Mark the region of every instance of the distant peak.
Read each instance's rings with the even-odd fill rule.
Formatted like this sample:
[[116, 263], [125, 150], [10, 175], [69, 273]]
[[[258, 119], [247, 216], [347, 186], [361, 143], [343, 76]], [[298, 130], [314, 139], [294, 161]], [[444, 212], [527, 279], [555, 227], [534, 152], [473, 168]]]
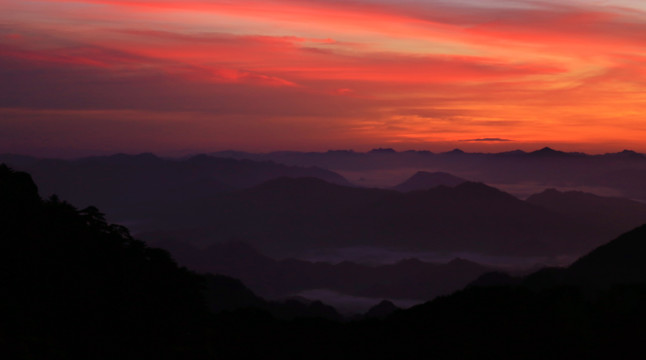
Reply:
[[561, 151], [555, 150], [549, 147], [545, 147], [541, 149], [530, 153], [529, 154], [529, 155], [540, 156], [558, 156], [567, 155], [567, 153]]
[[413, 176], [393, 188], [396, 190], [406, 192], [417, 190], [427, 190], [439, 186], [444, 186], [453, 187], [466, 181], [466, 180], [444, 172], [437, 172], [417, 171]]
[[206, 154], [197, 154], [189, 158], [189, 160], [194, 160], [198, 161], [205, 160], [213, 158], [212, 157]]
[[457, 148], [455, 149], [454, 149], [450, 151], [445, 153], [446, 154], [455, 154], [457, 155], [464, 154], [466, 153], [462, 150], [458, 148]]
[[607, 155], [615, 157], [626, 158], [644, 158], [645, 156], [644, 154], [638, 153], [632, 150], [624, 149], [623, 151], [616, 153], [605, 154]]
[[394, 308], [396, 308], [396, 306], [391, 301], [387, 300], [383, 300], [376, 306], [386, 306]]
[[394, 149], [390, 148], [378, 148], [370, 150], [370, 153], [383, 153], [381, 154], [390, 153], [396, 153], [396, 151]]
[[541, 149], [534, 152], [551, 153], [556, 153], [557, 151], [549, 147], [545, 147]]
[[399, 309], [395, 304], [387, 300], [383, 300], [378, 304], [369, 309], [367, 313], [365, 314], [366, 318], [384, 318], [391, 314]]

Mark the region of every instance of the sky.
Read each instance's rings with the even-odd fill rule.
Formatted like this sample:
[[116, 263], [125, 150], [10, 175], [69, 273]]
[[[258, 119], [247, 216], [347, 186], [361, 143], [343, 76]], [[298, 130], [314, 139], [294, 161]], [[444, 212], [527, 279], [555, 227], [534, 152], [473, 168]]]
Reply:
[[470, 151], [534, 150], [547, 145], [561, 150], [600, 153], [631, 149], [646, 153], [646, 3], [642, 0], [445, 0], [247, 0], [225, 1], [195, 0], [0, 0], [0, 152], [60, 156], [149, 151], [165, 155], [232, 149], [249, 151], [353, 149], [362, 151], [377, 147], [442, 151], [458, 148]]

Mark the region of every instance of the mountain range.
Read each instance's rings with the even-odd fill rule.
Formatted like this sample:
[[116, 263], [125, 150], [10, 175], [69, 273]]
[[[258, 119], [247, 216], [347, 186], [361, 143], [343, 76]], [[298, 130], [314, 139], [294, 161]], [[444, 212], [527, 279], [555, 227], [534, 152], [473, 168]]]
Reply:
[[136, 155], [117, 154], [110, 156], [91, 157], [72, 160], [44, 159], [14, 155], [0, 155], [0, 163], [5, 163], [17, 170], [29, 172], [40, 185], [40, 191], [46, 197], [55, 194], [81, 206], [93, 205], [102, 209], [110, 219], [131, 224], [149, 217], [150, 212], [163, 204], [170, 206], [175, 202], [188, 203], [194, 200], [237, 189], [252, 187], [278, 177], [317, 177], [332, 183], [350, 185], [343, 177], [333, 172], [315, 167], [288, 166], [268, 161], [239, 160], [202, 155], [197, 155], [183, 159], [166, 159], [148, 153]]
[[[430, 189], [404, 193], [383, 189], [369, 189], [337, 185], [313, 178], [278, 178], [255, 187], [231, 192], [189, 204], [178, 204], [165, 214], [159, 209], [155, 216], [160, 222], [155, 226], [161, 230], [144, 234], [144, 238], [189, 238], [202, 245], [235, 239], [247, 242], [265, 254], [281, 257], [311, 249], [356, 246], [386, 247], [404, 249], [442, 251], [468, 251], [481, 253], [523, 256], [573, 254], [581, 254], [602, 243], [606, 238], [619, 235], [626, 225], [637, 226], [645, 220], [642, 216], [645, 206], [635, 202], [628, 202], [641, 211], [626, 210], [626, 220], [619, 224], [596, 221], [597, 217], [582, 213], [562, 214], [540, 205], [525, 201], [481, 183], [466, 182], [454, 187], [441, 186]], [[601, 196], [594, 206], [587, 205], [589, 209], [611, 212], [621, 208], [608, 209]]]
[[[201, 247], [238, 239], [273, 257], [297, 256], [306, 250], [358, 246], [451, 252], [469, 252], [498, 255], [537, 256], [579, 255], [630, 228], [641, 224], [645, 218], [644, 205], [635, 201], [554, 190], [532, 196], [524, 201], [483, 183], [471, 182], [448, 173], [420, 171], [396, 187], [399, 191], [353, 186], [339, 174], [321, 168], [279, 164], [259, 155], [257, 161], [199, 155], [183, 159], [164, 159], [151, 154], [118, 155], [70, 160], [38, 159], [12, 155], [0, 156], [18, 169], [31, 171], [46, 195], [54, 193], [77, 204], [100, 206], [109, 218], [121, 221], [145, 238], [171, 238], [190, 241]], [[519, 166], [556, 169], [563, 166], [568, 173], [581, 162], [591, 165], [612, 161], [634, 171], [642, 161], [642, 156], [628, 152], [599, 156], [562, 152], [546, 149], [531, 153], [471, 154], [457, 151], [441, 154], [422, 152], [397, 152], [391, 149], [378, 149], [368, 153], [341, 152], [317, 153], [279, 153], [285, 156], [308, 158], [372, 159], [385, 166], [391, 160], [436, 159], [460, 166], [472, 161], [475, 170], [493, 164], [490, 160], [520, 162]]]
[[[373, 309], [371, 318], [344, 322], [335, 320], [335, 311], [321, 303], [296, 300], [301, 305], [293, 307], [288, 303], [275, 307], [250, 292], [238, 280], [214, 275], [199, 275], [177, 265], [169, 254], [132, 237], [125, 227], [107, 223], [98, 208], [88, 207], [80, 210], [59, 198], [41, 199], [36, 186], [29, 175], [0, 165], [0, 316], [0, 356], [13, 359], [110, 359], [114, 358], [241, 359], [264, 357], [286, 359], [372, 358], [377, 359], [420, 359], [424, 358], [497, 359], [641, 358], [642, 335], [646, 330], [646, 266], [646, 225], [637, 227], [590, 251], [566, 268], [545, 269], [507, 283], [485, 284], [476, 282], [464, 289], [406, 310], [398, 310], [386, 302]], [[465, 182], [467, 187], [483, 187]]]
[[[379, 184], [383, 187], [390, 187], [415, 171], [446, 172], [467, 179], [480, 181], [500, 187], [505, 186], [518, 192], [514, 195], [525, 197], [542, 189], [556, 187], [564, 189], [593, 191], [600, 195], [613, 195], [646, 201], [646, 189], [642, 186], [646, 179], [646, 155], [627, 150], [616, 153], [593, 155], [577, 152], [565, 152], [546, 147], [529, 153], [521, 150], [496, 153], [470, 153], [457, 149], [448, 152], [436, 153], [428, 151], [396, 151], [392, 149], [377, 149], [367, 152], [357, 152], [350, 150], [334, 150], [326, 152], [301, 152], [287, 151], [258, 154], [235, 151], [227, 151], [215, 153], [216, 155], [241, 159], [270, 160], [284, 164], [306, 166], [319, 166], [343, 174], [352, 182], [360, 183], [374, 180], [371, 184]], [[529, 189], [518, 188], [520, 184]]]
[[[594, 250], [567, 268], [561, 269], [547, 269], [520, 279], [513, 284], [475, 285], [406, 310], [396, 310], [380, 320], [374, 318], [345, 324], [326, 322], [301, 322], [295, 331], [285, 330], [289, 325], [264, 319], [250, 320], [249, 314], [240, 314], [237, 318], [245, 321], [245, 327], [237, 329], [224, 341], [218, 342], [224, 357], [238, 359], [262, 353], [274, 357], [295, 359], [304, 356], [321, 359], [337, 356], [349, 358], [367, 356], [377, 359], [408, 359], [441, 358], [480, 359], [485, 358], [508, 359], [565, 359], [578, 358], [599, 359], [611, 357], [630, 359], [640, 358], [641, 336], [646, 328], [646, 314], [643, 304], [646, 299], [646, 272], [644, 268], [646, 226], [641, 226]], [[241, 346], [249, 342], [262, 344], [262, 350]], [[269, 326], [272, 335], [266, 331]]]

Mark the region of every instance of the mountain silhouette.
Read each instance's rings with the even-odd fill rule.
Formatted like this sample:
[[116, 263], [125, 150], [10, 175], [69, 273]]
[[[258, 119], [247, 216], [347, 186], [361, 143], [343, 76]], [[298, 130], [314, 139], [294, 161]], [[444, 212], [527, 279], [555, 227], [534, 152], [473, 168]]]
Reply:
[[188, 237], [203, 245], [235, 238], [242, 239], [264, 253], [278, 257], [305, 250], [329, 247], [366, 246], [441, 251], [468, 251], [495, 254], [523, 255], [577, 253], [588, 251], [603, 241], [604, 237], [582, 226], [579, 222], [521, 200], [499, 190], [480, 183], [466, 182], [452, 188], [441, 186], [427, 190], [404, 193], [391, 190], [357, 188], [337, 185], [313, 178], [278, 178], [252, 188], [231, 192], [189, 204], [177, 204], [174, 208], [158, 210], [157, 223], [150, 225], [159, 231], [141, 234], [146, 238], [173, 237], [177, 239]]
[[[646, 201], [646, 191], [642, 185], [646, 180], [646, 156], [630, 150], [614, 153], [591, 155], [580, 153], [566, 152], [547, 147], [539, 150], [527, 152], [519, 150], [499, 153], [475, 153], [461, 152], [433, 153], [429, 151], [400, 151], [383, 156], [378, 154], [349, 151], [307, 152], [280, 152], [257, 154], [238, 152], [234, 153], [228, 152], [221, 155], [233, 156], [240, 159], [270, 160], [289, 165], [314, 165], [337, 171], [350, 171], [358, 177], [369, 177], [380, 172], [386, 179], [391, 178], [393, 184], [405, 174], [409, 174], [412, 169], [428, 169], [455, 174], [468, 174], [468, 177], [490, 184], [504, 184], [509, 186], [528, 185], [536, 185], [542, 188], [557, 187], [567, 187], [580, 190], [585, 189], [594, 189], [601, 195], [608, 194], [609, 189], [622, 196]], [[538, 190], [534, 189], [526, 192], [518, 195], [524, 197]]]
[[0, 156], [0, 163], [5, 159], [14, 168], [29, 172], [40, 185], [42, 193], [46, 196], [54, 194], [82, 207], [92, 205], [100, 208], [107, 213], [110, 219], [134, 223], [145, 223], [150, 217], [154, 218], [158, 209], [171, 208], [178, 204], [189, 204], [202, 198], [214, 196], [220, 193], [258, 185], [273, 178], [288, 176], [295, 177], [319, 177], [333, 183], [349, 184], [344, 178], [333, 172], [315, 167], [287, 166], [268, 161], [235, 160], [204, 155], [199, 155], [179, 160], [162, 158], [147, 153], [136, 155], [117, 154], [110, 156], [91, 157], [74, 160], [37, 159], [17, 156]]
[[[166, 251], [148, 247], [142, 242], [132, 238], [124, 227], [109, 224], [94, 206], [79, 210], [55, 197], [48, 200], [41, 200], [36, 186], [28, 174], [0, 165], [0, 304], [3, 351], [9, 353], [9, 358], [122, 358], [136, 355], [146, 357], [190, 355], [205, 350], [204, 345], [196, 341], [203, 330], [200, 323], [208, 313], [203, 301], [201, 280], [197, 275], [177, 266]], [[186, 336], [192, 333], [198, 337]]]
[[275, 260], [261, 254], [247, 244], [236, 242], [215, 244], [200, 250], [193, 248], [188, 252], [186, 243], [167, 241], [153, 243], [174, 254], [179, 263], [196, 271], [226, 275], [242, 280], [254, 292], [269, 298], [283, 298], [306, 290], [327, 289], [343, 294], [363, 297], [397, 299], [416, 299], [425, 301], [440, 295], [446, 295], [463, 287], [478, 276], [493, 270], [493, 268], [465, 260], [457, 259], [445, 264], [428, 263], [414, 259], [406, 259], [393, 264], [381, 265], [364, 265], [346, 261], [336, 264], [306, 261], [293, 259]]
[[579, 191], [573, 191], [561, 192], [554, 189], [547, 189], [541, 193], [530, 196], [526, 201], [532, 204], [543, 207], [551, 211], [576, 219], [586, 219], [589, 228], [597, 228], [606, 238], [615, 237], [628, 229], [634, 228], [646, 222], [646, 204], [624, 198], [600, 196]]
[[599, 287], [608, 287], [614, 284], [625, 284], [646, 283], [646, 242], [646, 224], [620, 236], [611, 242], [601, 246], [581, 258], [568, 267], [564, 275], [569, 283]]
[[543, 148], [526, 154], [529, 156], [538, 157], [557, 157], [568, 156], [568, 153], [562, 151], [558, 151], [553, 149], [549, 147], [545, 147]]
[[[30, 175], [0, 165], [0, 335], [0, 356], [9, 359], [112, 359], [116, 358], [231, 359], [265, 358], [290, 359], [370, 358], [379, 359], [457, 358], [462, 359], [574, 359], [641, 358], [642, 336], [646, 330], [646, 241], [646, 225], [640, 226], [589, 252], [566, 269], [544, 269], [515, 284], [501, 284], [502, 277], [489, 277], [493, 286], [473, 286], [405, 310], [398, 310], [384, 316], [346, 322], [334, 321], [334, 310], [319, 302], [293, 299], [274, 308], [248, 290], [240, 281], [220, 276], [199, 276], [177, 265], [168, 253], [132, 238], [126, 228], [108, 223], [95, 206], [80, 210], [55, 197], [43, 201]], [[482, 203], [492, 207], [517, 204], [517, 199], [481, 184], [468, 183], [452, 188], [441, 187], [408, 195], [390, 191], [377, 192], [382, 200], [406, 202], [430, 192], [442, 199], [469, 199], [470, 207]], [[383, 271], [390, 274], [397, 266], [418, 273], [422, 262], [410, 258]], [[250, 248], [235, 244], [230, 250], [244, 256]], [[357, 264], [339, 263], [340, 270], [361, 269]], [[393, 309], [387, 302], [373, 308], [385, 312]], [[317, 319], [299, 317], [303, 311], [318, 315]], [[448, 265], [463, 266], [466, 261], [457, 259]], [[332, 196], [337, 191], [317, 183]], [[249, 259], [261, 259], [262, 254], [248, 254]], [[296, 192], [298, 200], [309, 184]], [[373, 200], [373, 191], [360, 194]], [[209, 313], [208, 305], [218, 310]], [[298, 268], [289, 275], [298, 276]], [[353, 193], [343, 188], [345, 196]], [[308, 179], [303, 184], [319, 181]]]
[[402, 192], [406, 192], [418, 190], [427, 190], [439, 186], [444, 186], [453, 187], [467, 181], [467, 180], [442, 172], [434, 172], [432, 173], [424, 171], [419, 171], [410, 178], [392, 188], [393, 189]]
[[[591, 291], [584, 277], [570, 283], [553, 283], [542, 288], [530, 287], [526, 281], [510, 285], [496, 283], [491, 286], [474, 286], [408, 309], [395, 311], [383, 318], [373, 317], [344, 324], [320, 322], [301, 323], [291, 331], [284, 331], [287, 326], [269, 322], [265, 319], [249, 320], [251, 316], [238, 316], [245, 326], [237, 330], [233, 327], [227, 339], [216, 343], [229, 358], [241, 358], [258, 355], [257, 349], [241, 346], [240, 342], [230, 342], [241, 337], [255, 344], [263, 344], [262, 353], [271, 357], [294, 358], [309, 357], [323, 359], [341, 355], [346, 358], [360, 358], [367, 355], [375, 359], [421, 359], [425, 358], [494, 359], [563, 359], [582, 358], [597, 359], [618, 357], [629, 359], [641, 357], [641, 335], [645, 329], [646, 313], [643, 304], [646, 299], [646, 286], [643, 275], [643, 241], [646, 234], [646, 228], [640, 227], [593, 251], [566, 270], [582, 274], [590, 278], [598, 276], [608, 279], [606, 273], [614, 273], [611, 285]], [[631, 264], [623, 270], [619, 264], [623, 260]], [[377, 306], [392, 309], [388, 303]], [[632, 275], [633, 270], [643, 276]], [[551, 271], [542, 271], [543, 276]]]
[[632, 150], [625, 149], [620, 152], [616, 153], [609, 153], [604, 155], [605, 157], [609, 158], [616, 157], [614, 158], [633, 160], [644, 160], [646, 157], [646, 155], [639, 153], [636, 152]]
[[462, 155], [466, 153], [462, 150], [457, 148], [450, 151], [441, 154], [446, 155], [450, 155], [448, 156], [455, 155]]
[[[137, 232], [149, 237], [172, 236], [176, 238], [188, 237], [203, 244], [241, 238], [266, 253], [277, 255], [319, 247], [332, 247], [362, 245], [450, 251], [468, 251], [522, 255], [580, 253], [588, 251], [605, 239], [636, 225], [628, 208], [618, 211], [611, 221], [596, 221], [591, 213], [563, 214], [558, 211], [562, 207], [536, 206], [497, 192], [487, 195], [487, 188], [469, 190], [469, 186], [423, 190], [414, 194], [399, 194], [388, 190], [351, 188], [341, 176], [327, 170], [283, 165], [265, 161], [227, 159], [200, 155], [181, 160], [162, 159], [151, 154], [119, 155], [72, 160], [43, 160], [18, 156], [7, 156], [24, 168], [30, 168], [46, 194], [55, 193], [77, 204], [96, 205], [108, 213], [108, 218], [123, 221]], [[320, 156], [339, 158], [371, 158], [378, 155], [349, 152], [331, 152]], [[422, 152], [400, 153], [388, 151], [388, 156], [408, 156], [415, 159], [436, 156]], [[309, 180], [289, 180], [283, 176], [308, 176]], [[281, 156], [295, 156], [293, 152], [284, 152]], [[474, 154], [464, 153], [461, 157], [472, 158]], [[488, 158], [480, 153], [477, 159]]]
[[219, 341], [208, 337], [219, 328], [214, 315], [251, 308], [268, 321], [312, 317], [341, 320], [335, 309], [318, 301], [302, 301], [268, 302], [252, 293], [239, 280], [215, 275], [199, 275], [177, 265], [166, 251], [151, 247], [131, 237], [126, 228], [106, 222], [102, 214], [94, 206], [79, 210], [56, 197], [42, 201], [35, 184], [27, 173], [15, 171], [0, 163], [0, 312], [1, 356], [10, 359], [91, 359], [138, 358], [209, 359], [213, 352], [208, 343]]
[[379, 303], [368, 310], [365, 315], [365, 318], [384, 318], [390, 315], [400, 309], [390, 301], [384, 300]]
[[597, 291], [601, 289], [607, 289], [615, 285], [646, 284], [646, 266], [643, 261], [646, 257], [646, 225], [643, 225], [621, 235], [614, 240], [598, 247], [589, 253], [581, 257], [569, 266], [564, 268], [545, 268], [524, 277], [514, 277], [498, 272], [493, 272], [482, 275], [468, 286], [485, 286], [524, 285], [534, 289], [544, 289], [559, 286], [576, 286], [580, 288]]
[[[488, 275], [481, 277], [492, 283], [472, 287], [407, 310], [399, 311], [388, 318], [388, 325], [405, 332], [400, 334], [409, 346], [401, 356], [422, 352], [442, 357], [448, 355], [463, 358], [479, 358], [492, 356], [498, 358], [600, 358], [611, 356], [634, 358], [637, 344], [635, 334], [643, 332], [646, 316], [642, 303], [646, 298], [646, 225], [643, 225], [590, 252], [565, 269], [547, 269], [528, 276], [520, 282], [516, 277], [505, 283], [502, 275]], [[401, 343], [397, 340], [376, 336], [375, 343], [386, 341], [382, 351], [386, 351]], [[431, 334], [438, 336], [428, 348], [423, 342]], [[467, 348], [459, 349], [459, 344], [468, 344]], [[495, 339], [504, 339], [502, 344]], [[541, 287], [536, 286], [541, 281]]]
[[221, 275], [203, 274], [206, 285], [206, 302], [210, 310], [216, 314], [226, 311], [233, 311], [253, 308], [265, 311], [276, 319], [289, 320], [296, 318], [322, 318], [332, 320], [342, 320], [343, 318], [334, 308], [319, 301], [310, 301], [303, 299], [289, 299], [282, 301], [268, 301], [256, 295], [250, 290], [239, 280], [231, 277]]

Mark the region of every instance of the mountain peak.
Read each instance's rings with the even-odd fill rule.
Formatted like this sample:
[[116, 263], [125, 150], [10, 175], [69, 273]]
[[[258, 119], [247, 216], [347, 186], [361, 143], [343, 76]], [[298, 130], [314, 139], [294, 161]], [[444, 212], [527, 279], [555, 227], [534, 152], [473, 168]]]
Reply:
[[629, 159], [642, 159], [646, 158], [645, 154], [638, 153], [632, 150], [629, 150], [625, 149], [622, 151], [617, 153], [613, 153], [605, 154], [605, 156], [608, 156], [616, 158]]
[[452, 187], [468, 181], [445, 172], [436, 172], [418, 171], [412, 177], [392, 188], [395, 190], [405, 192], [420, 190], [427, 190], [439, 186], [445, 186]]
[[384, 318], [391, 314], [399, 309], [395, 304], [388, 300], [383, 300], [378, 304], [369, 309], [365, 316], [367, 318]]
[[552, 149], [552, 148], [545, 146], [547, 147], [541, 148], [543, 149], [538, 150], [528, 153], [528, 155], [537, 156], [559, 156], [568, 155], [565, 152]]
[[450, 151], [444, 153], [444, 154], [449, 155], [461, 155], [466, 153], [462, 150], [458, 148], [457, 148]]

